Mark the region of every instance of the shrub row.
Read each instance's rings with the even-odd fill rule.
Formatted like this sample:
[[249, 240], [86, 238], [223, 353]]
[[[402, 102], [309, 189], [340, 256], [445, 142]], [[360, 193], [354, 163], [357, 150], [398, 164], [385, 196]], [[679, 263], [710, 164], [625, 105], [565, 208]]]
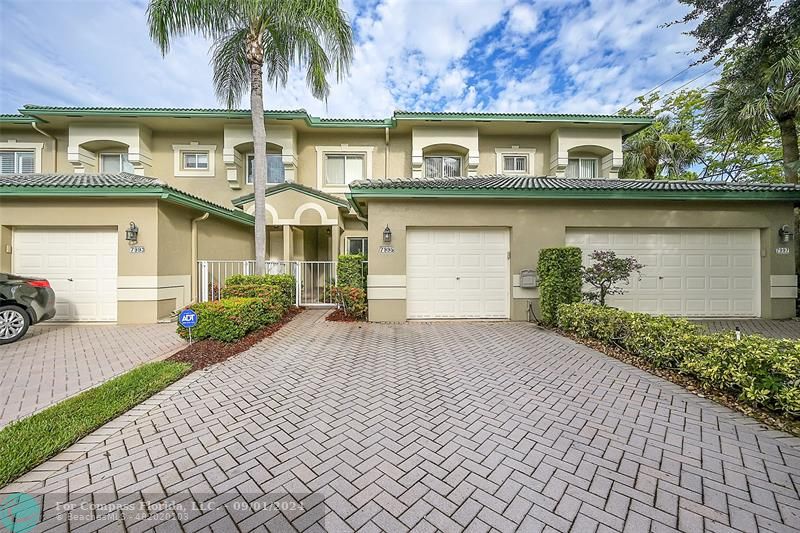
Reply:
[[225, 282], [226, 288], [235, 285], [248, 285], [277, 286], [282, 290], [289, 302], [295, 302], [296, 281], [294, 276], [287, 274], [281, 274], [277, 275], [234, 275], [227, 278]]
[[239, 285], [235, 284], [228, 284], [222, 290], [220, 295], [222, 299], [235, 298], [255, 298], [274, 301], [280, 303], [285, 309], [294, 304], [294, 300], [289, 300], [290, 296], [284, 288], [276, 285], [271, 285], [243, 284]]
[[617, 309], [581, 303], [562, 304], [558, 309], [558, 326], [563, 330], [584, 338], [591, 338], [622, 349], [644, 358], [657, 367], [673, 369], [696, 378], [702, 383], [736, 395], [742, 401], [794, 416], [800, 416], [800, 342], [783, 339], [771, 339], [758, 335], [748, 335], [737, 341], [733, 333], [711, 333], [683, 319], [627, 312]]
[[[217, 301], [195, 303], [189, 307], [197, 313], [198, 317], [197, 325], [192, 330], [192, 336], [193, 340], [212, 339], [227, 342], [232, 342], [240, 339], [248, 333], [264, 326], [276, 323], [281, 319], [287, 308], [279, 298], [274, 300], [257, 298], [225, 298]], [[189, 331], [178, 324], [177, 330], [178, 334], [185, 339], [189, 337]]]
[[360, 254], [354, 254], [350, 255], [339, 255], [337, 263], [337, 285], [341, 287], [354, 287], [364, 289], [366, 288], [366, 267], [364, 263], [365, 257]]
[[353, 287], [340, 287], [331, 287], [331, 295], [334, 301], [342, 308], [346, 315], [359, 319], [365, 319], [367, 314], [367, 305], [366, 292], [363, 288]]

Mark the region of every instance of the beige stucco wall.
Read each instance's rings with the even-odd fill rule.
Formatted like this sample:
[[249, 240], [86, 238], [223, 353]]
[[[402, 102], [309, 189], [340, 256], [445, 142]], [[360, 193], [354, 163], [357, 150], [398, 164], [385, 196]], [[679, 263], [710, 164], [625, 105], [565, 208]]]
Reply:
[[[173, 205], [153, 199], [128, 199], [98, 198], [92, 199], [0, 198], [0, 270], [12, 271], [13, 227], [116, 227], [118, 232], [117, 297], [117, 323], [152, 323], [191, 301], [192, 266], [191, 261], [191, 219], [202, 215], [200, 211]], [[253, 259], [252, 227], [213, 216], [198, 225], [198, 259]], [[138, 246], [145, 247], [145, 253], [131, 254], [123, 233], [132, 220], [139, 228]]]
[[[0, 126], [0, 143], [5, 143], [13, 140], [20, 143], [42, 143], [41, 172], [46, 173], [59, 172], [72, 173], [72, 169], [67, 160], [67, 151], [68, 135], [66, 131], [47, 131], [52, 135], [52, 139], [37, 132], [29, 125], [11, 125], [5, 124]], [[55, 147], [56, 158], [53, 157]]]
[[[480, 162], [478, 168], [478, 174], [484, 175], [502, 173], [502, 167], [498, 170], [497, 163], [497, 149], [506, 149], [517, 145], [519, 151], [530, 149], [535, 150], [531, 167], [530, 174], [537, 176], [545, 175], [549, 172], [550, 142], [546, 136], [480, 136]], [[517, 152], [513, 148], [510, 152]]]
[[[750, 203], [728, 202], [723, 203], [676, 201], [664, 202], [643, 201], [631, 202], [611, 201], [605, 202], [484, 200], [480, 201], [412, 200], [374, 200], [369, 203], [369, 272], [370, 276], [386, 276], [397, 289], [397, 279], [404, 279], [406, 271], [406, 228], [411, 227], [506, 227], [510, 229], [510, 274], [517, 274], [521, 269], [536, 268], [540, 248], [564, 245], [567, 228], [761, 228], [761, 307], [763, 316], [769, 318], [786, 318], [794, 316], [795, 298], [770, 298], [770, 275], [794, 275], [794, 255], [776, 255], [775, 247], [786, 245], [777, 243], [777, 227], [793, 222], [793, 209], [791, 203]], [[370, 296], [370, 321], [403, 321], [406, 316], [405, 299], [376, 299]], [[526, 320], [527, 298], [511, 298], [511, 320]], [[394, 254], [378, 254], [384, 227], [388, 224], [392, 230]], [[538, 296], [534, 296], [534, 302], [538, 309]], [[394, 290], [381, 292], [389, 294], [398, 292]]]

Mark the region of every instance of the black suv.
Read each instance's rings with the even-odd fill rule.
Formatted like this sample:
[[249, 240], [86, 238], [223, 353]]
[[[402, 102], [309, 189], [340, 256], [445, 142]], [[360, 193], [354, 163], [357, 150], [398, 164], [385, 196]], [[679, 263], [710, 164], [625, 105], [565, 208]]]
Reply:
[[44, 279], [30, 278], [8, 274], [0, 273], [0, 345], [13, 342], [24, 336], [30, 325], [53, 318], [56, 314], [55, 307], [55, 294], [48, 281]]

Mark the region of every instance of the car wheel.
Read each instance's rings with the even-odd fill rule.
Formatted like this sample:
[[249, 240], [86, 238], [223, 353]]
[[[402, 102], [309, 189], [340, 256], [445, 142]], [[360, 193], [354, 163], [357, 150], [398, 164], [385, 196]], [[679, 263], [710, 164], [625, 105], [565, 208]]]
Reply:
[[14, 306], [0, 306], [0, 345], [14, 342], [23, 337], [27, 331], [30, 325], [30, 319], [27, 313], [21, 308]]

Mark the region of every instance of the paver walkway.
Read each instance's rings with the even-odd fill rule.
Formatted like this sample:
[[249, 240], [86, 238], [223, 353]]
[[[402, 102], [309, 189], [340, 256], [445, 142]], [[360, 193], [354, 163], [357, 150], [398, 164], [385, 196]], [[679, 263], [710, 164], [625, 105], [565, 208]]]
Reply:
[[86, 389], [93, 387], [141, 363], [156, 359], [179, 348], [185, 343], [175, 334], [175, 324], [127, 325], [75, 325], [44, 323], [32, 327], [23, 339], [15, 343], [0, 346], [0, 427], [14, 420], [31, 414]]
[[[424, 323], [391, 325], [324, 322], [320, 311], [306, 311], [270, 338], [237, 357], [207, 371], [189, 375], [136, 414], [66, 456], [70, 465], [41, 482], [18, 483], [5, 489], [47, 494], [44, 529], [59, 525], [56, 500], [76, 502], [91, 493], [94, 504], [135, 503], [143, 499], [207, 502], [215, 492], [217, 505], [181, 509], [179, 522], [169, 513], [154, 513], [151, 519], [126, 514], [126, 531], [263, 531], [267, 530], [350, 531], [603, 531], [797, 531], [800, 520], [800, 441], [780, 432], [763, 430], [755, 421], [576, 343], [525, 323]], [[283, 505], [256, 510], [221, 504], [241, 494], [255, 502], [258, 494], [292, 492], [305, 508], [298, 512]], [[112, 514], [84, 525], [81, 531], [121, 531], [123, 524]], [[40, 470], [26, 479], [49, 475]]]
[[737, 326], [745, 334], [752, 334], [756, 333], [768, 337], [777, 338], [800, 339], [800, 321], [794, 320], [741, 319], [719, 320], [706, 319], [694, 321], [706, 326], [711, 332], [724, 331], [734, 331]]

